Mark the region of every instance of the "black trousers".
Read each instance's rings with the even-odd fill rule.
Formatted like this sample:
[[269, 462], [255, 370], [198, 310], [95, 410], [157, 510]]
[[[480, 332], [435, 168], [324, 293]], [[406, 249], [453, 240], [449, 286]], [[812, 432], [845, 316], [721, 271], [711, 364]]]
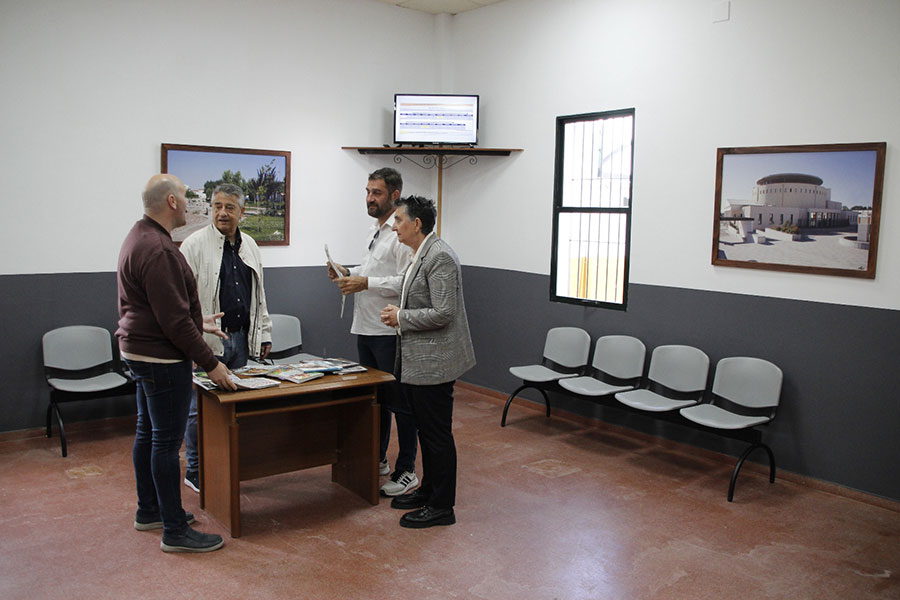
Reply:
[[[397, 425], [399, 453], [394, 467], [396, 472], [415, 471], [415, 463], [417, 451], [415, 422], [410, 407], [399, 391], [399, 384], [393, 382], [382, 386], [380, 393], [380, 460], [385, 460], [390, 439], [392, 414]], [[396, 334], [384, 336], [357, 335], [357, 344], [360, 364], [367, 367], [372, 367], [389, 373], [393, 371], [396, 351]]]
[[418, 433], [422, 459], [423, 475], [421, 482], [421, 489], [428, 497], [427, 505], [436, 508], [452, 508], [455, 504], [457, 469], [457, 455], [452, 430], [453, 394], [454, 381], [435, 385], [414, 385], [401, 383], [401, 388], [411, 407]]

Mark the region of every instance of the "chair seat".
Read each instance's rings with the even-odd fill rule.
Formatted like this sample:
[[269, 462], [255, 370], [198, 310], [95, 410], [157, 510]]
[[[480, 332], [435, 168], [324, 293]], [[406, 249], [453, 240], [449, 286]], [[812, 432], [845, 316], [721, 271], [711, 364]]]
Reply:
[[633, 389], [633, 386], [612, 385], [589, 376], [568, 378], [560, 380], [560, 386], [567, 390], [580, 395], [596, 397], [604, 396]]
[[130, 381], [121, 375], [114, 373], [106, 373], [101, 375], [84, 379], [71, 379], [49, 378], [48, 382], [52, 388], [63, 392], [90, 393], [106, 391], [126, 384]]
[[528, 365], [526, 366], [520, 366], [510, 367], [509, 370], [512, 375], [527, 382], [546, 383], [556, 381], [565, 378], [572, 378], [577, 376], [577, 372], [572, 374], [558, 372], [541, 365]]
[[638, 389], [615, 394], [615, 397], [619, 402], [636, 409], [654, 412], [664, 412], [691, 406], [697, 404], [697, 400], [681, 400], [671, 399], [646, 389]]
[[736, 414], [710, 404], [704, 404], [680, 410], [680, 414], [687, 419], [696, 423], [712, 428], [733, 430], [744, 429], [768, 422], [771, 418], [764, 416], [745, 416]]

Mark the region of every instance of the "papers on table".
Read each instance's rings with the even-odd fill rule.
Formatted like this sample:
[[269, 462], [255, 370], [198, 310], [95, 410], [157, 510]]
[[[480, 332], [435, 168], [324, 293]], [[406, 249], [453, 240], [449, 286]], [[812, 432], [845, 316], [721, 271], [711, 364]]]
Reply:
[[274, 370], [267, 374], [267, 377], [270, 377], [294, 383], [301, 383], [324, 376], [324, 373], [308, 373], [295, 367], [283, 366]]
[[[278, 386], [280, 380], [298, 384], [322, 377], [326, 374], [337, 374], [341, 375], [353, 373], [365, 372], [367, 368], [351, 360], [340, 358], [328, 358], [302, 361], [295, 363], [280, 365], [245, 366], [234, 370], [230, 379], [239, 387], [245, 389], [261, 389]], [[207, 390], [218, 389], [205, 372], [197, 371], [193, 376], [194, 383]], [[235, 374], [245, 375], [251, 377], [239, 377]]]
[[[248, 377], [242, 378], [237, 376], [232, 373], [230, 376], [231, 381], [234, 382], [237, 387], [245, 389], [263, 389], [280, 385], [279, 382], [262, 377]], [[193, 382], [199, 386], [207, 390], [218, 389], [218, 387], [208, 376], [205, 372], [198, 371], [193, 374]]]
[[281, 384], [277, 381], [263, 377], [240, 378], [232, 375], [231, 379], [239, 388], [248, 389], [263, 389], [271, 387], [276, 387]]

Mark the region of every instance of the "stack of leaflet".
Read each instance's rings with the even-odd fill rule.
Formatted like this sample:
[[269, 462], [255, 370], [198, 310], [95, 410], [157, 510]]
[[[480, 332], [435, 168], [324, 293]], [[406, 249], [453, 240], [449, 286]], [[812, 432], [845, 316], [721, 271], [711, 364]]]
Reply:
[[327, 359], [310, 360], [299, 362], [295, 366], [307, 372], [325, 372], [343, 375], [351, 373], [365, 372], [366, 368], [360, 365], [356, 362], [341, 358], [325, 358]]
[[[240, 387], [251, 389], [260, 389], [279, 385], [278, 380], [299, 384], [322, 377], [326, 374], [336, 374], [341, 375], [353, 373], [365, 372], [366, 368], [353, 361], [341, 358], [326, 358], [324, 359], [313, 359], [282, 365], [257, 365], [238, 368], [233, 371], [247, 377], [243, 379], [233, 376], [233, 381]], [[205, 389], [214, 389], [218, 387], [202, 372], [194, 372], [194, 382]]]
[[[263, 389], [271, 387], [276, 387], [281, 384], [276, 381], [262, 377], [257, 377], [241, 378], [231, 373], [230, 379], [238, 387], [244, 389]], [[209, 390], [218, 389], [218, 387], [208, 376], [206, 372], [198, 371], [193, 374], [193, 382], [204, 389]]]
[[268, 372], [265, 376], [281, 380], [299, 384], [324, 376], [325, 372], [307, 372], [298, 368], [294, 365], [284, 365]]
[[265, 376], [278, 367], [274, 365], [254, 365], [252, 366], [248, 365], [233, 370], [233, 373], [254, 377]]

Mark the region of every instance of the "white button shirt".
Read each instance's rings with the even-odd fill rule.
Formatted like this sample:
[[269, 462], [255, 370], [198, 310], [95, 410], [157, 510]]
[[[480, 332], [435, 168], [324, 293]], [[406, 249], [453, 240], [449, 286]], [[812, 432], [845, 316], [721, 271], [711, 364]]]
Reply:
[[351, 275], [368, 277], [368, 289], [354, 294], [354, 309], [351, 333], [358, 335], [395, 335], [397, 330], [382, 323], [380, 317], [381, 310], [389, 304], [399, 305], [403, 276], [410, 263], [411, 249], [398, 241], [397, 236], [391, 229], [391, 218], [379, 227], [377, 221], [372, 224], [365, 239], [365, 255], [360, 265], [349, 269]]

